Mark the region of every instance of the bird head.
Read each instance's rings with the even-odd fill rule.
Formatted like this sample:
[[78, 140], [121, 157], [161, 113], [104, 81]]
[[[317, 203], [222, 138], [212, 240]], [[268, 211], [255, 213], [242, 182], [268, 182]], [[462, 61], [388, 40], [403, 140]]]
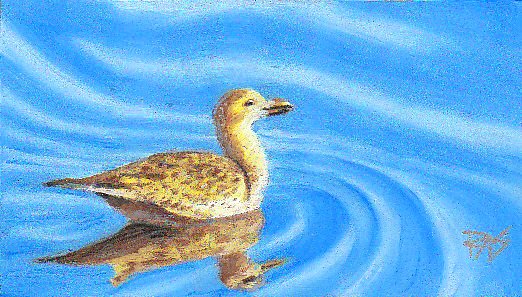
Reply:
[[264, 117], [285, 114], [293, 109], [293, 105], [286, 101], [279, 98], [269, 101], [267, 100], [256, 91], [249, 89], [236, 89], [228, 92], [221, 97], [214, 110], [213, 115], [216, 125], [228, 127], [239, 125], [251, 125], [259, 119]]
[[220, 279], [228, 288], [238, 290], [253, 290], [263, 286], [265, 282], [264, 277], [265, 273], [286, 263], [286, 259], [273, 259], [260, 264], [256, 263], [251, 260], [243, 253], [236, 253], [220, 257], [218, 261], [220, 269]]

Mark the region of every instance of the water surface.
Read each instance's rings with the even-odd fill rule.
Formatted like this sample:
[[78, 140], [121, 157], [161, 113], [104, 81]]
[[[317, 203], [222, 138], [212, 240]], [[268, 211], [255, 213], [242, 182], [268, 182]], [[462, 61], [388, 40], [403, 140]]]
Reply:
[[[514, 296], [522, 294], [521, 220], [522, 200], [522, 131], [521, 16], [518, 1], [507, 4], [367, 4], [278, 4], [258, 2], [239, 7], [231, 2], [186, 4], [176, 1], [26, 1], [3, 1], [0, 71], [2, 75], [2, 198], [1, 291], [3, 296], [255, 296]], [[41, 187], [41, 182], [60, 177], [91, 175], [161, 151], [199, 149], [220, 152], [209, 115], [216, 101], [227, 89], [252, 87], [268, 98], [284, 97], [296, 105], [296, 110], [285, 116], [263, 120], [255, 126], [269, 157], [271, 178], [262, 208], [266, 222], [257, 242], [246, 254], [257, 262], [284, 257], [286, 264], [266, 274], [266, 284], [253, 293], [228, 289], [220, 282], [214, 258], [167, 266], [135, 275], [116, 288], [109, 281], [115, 274], [109, 265], [82, 267], [33, 263], [35, 258], [77, 249], [119, 231], [128, 220], [95, 194]], [[463, 230], [478, 230], [496, 235], [510, 225], [510, 245], [490, 263], [485, 252], [476, 260], [470, 260]]]

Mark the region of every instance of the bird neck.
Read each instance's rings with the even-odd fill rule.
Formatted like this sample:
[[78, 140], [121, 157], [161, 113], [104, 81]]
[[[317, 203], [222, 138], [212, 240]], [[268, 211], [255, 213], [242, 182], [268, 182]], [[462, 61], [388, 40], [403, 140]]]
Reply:
[[236, 161], [246, 173], [248, 179], [250, 191], [250, 195], [261, 195], [261, 193], [268, 183], [268, 168], [264, 150], [257, 136], [253, 130], [250, 123], [238, 123], [240, 124], [226, 126], [221, 129], [218, 125], [218, 138], [226, 156]]

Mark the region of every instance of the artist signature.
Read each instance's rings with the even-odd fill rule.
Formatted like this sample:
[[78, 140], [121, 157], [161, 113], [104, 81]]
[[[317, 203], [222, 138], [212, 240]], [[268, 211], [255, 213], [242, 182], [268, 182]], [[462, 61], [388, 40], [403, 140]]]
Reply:
[[474, 260], [478, 259], [484, 249], [487, 249], [488, 253], [488, 262], [492, 262], [504, 249], [506, 249], [510, 242], [510, 239], [505, 237], [510, 233], [511, 225], [501, 232], [495, 237], [488, 233], [476, 231], [468, 230], [461, 232], [469, 237], [463, 244], [463, 245], [469, 248], [469, 252], [470, 258], [473, 258], [473, 254], [475, 250]]

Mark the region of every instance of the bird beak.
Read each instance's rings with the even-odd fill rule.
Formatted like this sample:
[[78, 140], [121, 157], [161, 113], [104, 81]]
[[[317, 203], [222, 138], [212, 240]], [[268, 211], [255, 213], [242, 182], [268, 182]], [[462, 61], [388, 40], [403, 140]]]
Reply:
[[279, 267], [283, 265], [287, 262], [287, 259], [272, 259], [274, 260], [270, 260], [262, 264], [261, 265], [261, 271], [263, 274], [267, 272], [272, 269]]
[[268, 116], [278, 115], [287, 113], [292, 110], [294, 109], [293, 105], [286, 101], [280, 98], [276, 98], [268, 103], [268, 106], [267, 106], [262, 109], [268, 112]]

